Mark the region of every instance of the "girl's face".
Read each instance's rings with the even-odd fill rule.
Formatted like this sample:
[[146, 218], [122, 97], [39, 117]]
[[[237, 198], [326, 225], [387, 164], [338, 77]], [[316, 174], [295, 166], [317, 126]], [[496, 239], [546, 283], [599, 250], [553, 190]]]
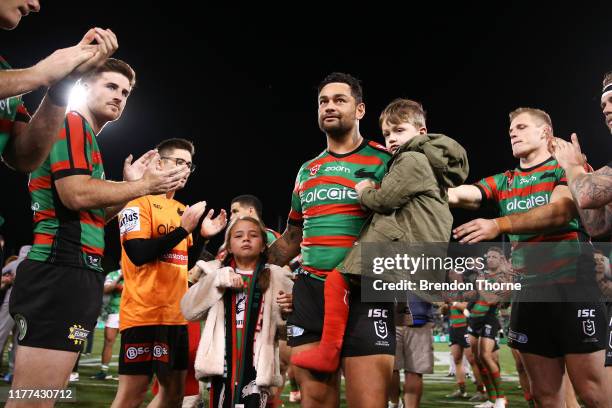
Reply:
[[237, 260], [244, 259], [250, 259], [257, 258], [265, 249], [262, 235], [259, 226], [248, 220], [239, 220], [233, 227], [230, 234], [229, 248], [231, 252]]

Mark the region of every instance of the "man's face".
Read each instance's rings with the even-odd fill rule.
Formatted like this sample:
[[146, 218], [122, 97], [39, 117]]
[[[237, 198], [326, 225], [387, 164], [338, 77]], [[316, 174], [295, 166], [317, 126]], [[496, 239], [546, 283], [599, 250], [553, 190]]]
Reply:
[[247, 206], [243, 206], [240, 202], [235, 202], [231, 204], [230, 213], [230, 222], [236, 218], [247, 216], [257, 218], [256, 213], [253, 207]]
[[365, 105], [362, 103], [357, 104], [355, 99], [352, 95], [350, 85], [343, 83], [331, 83], [324, 86], [319, 94], [318, 101], [318, 123], [321, 130], [329, 135], [343, 135], [355, 127], [357, 121], [361, 119], [365, 113]]
[[[162, 170], [166, 170], [180, 166], [191, 168], [192, 162], [192, 157], [189, 151], [181, 149], [174, 149], [160, 152], [161, 159], [160, 164]], [[185, 186], [190, 173], [188, 173], [181, 181], [180, 186], [175, 190], [180, 190]]]
[[502, 258], [500, 254], [498, 252], [494, 251], [491, 251], [487, 252], [486, 257], [487, 269], [492, 270], [496, 270], [501, 264]]
[[26, 16], [31, 12], [38, 12], [40, 9], [40, 5], [38, 0], [2, 0], [0, 3], [0, 28], [7, 30], [12, 30], [18, 25], [22, 17]]
[[521, 158], [526, 157], [531, 153], [540, 149], [546, 149], [546, 138], [550, 131], [548, 126], [544, 123], [539, 123], [530, 113], [524, 112], [515, 117], [511, 122], [509, 131], [513, 154], [514, 158]]
[[131, 91], [130, 83], [127, 77], [117, 72], [103, 72], [89, 81], [82, 83], [86, 93], [86, 101], [87, 107], [91, 113], [95, 116], [98, 121], [106, 123], [119, 119], [125, 107]]
[[608, 93], [603, 95], [601, 99], [601, 105], [602, 111], [604, 115], [606, 123], [606, 124], [612, 134], [612, 92], [608, 92]]
[[398, 148], [417, 135], [426, 133], [426, 128], [417, 128], [409, 122], [405, 122], [398, 124], [392, 124], [385, 120], [382, 125], [382, 129], [383, 135], [387, 149], [393, 154]]

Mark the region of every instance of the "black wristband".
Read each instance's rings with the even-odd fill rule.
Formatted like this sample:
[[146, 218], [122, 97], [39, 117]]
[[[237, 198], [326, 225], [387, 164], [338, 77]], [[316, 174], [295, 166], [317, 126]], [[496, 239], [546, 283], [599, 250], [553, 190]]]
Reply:
[[75, 80], [65, 78], [50, 87], [47, 92], [50, 100], [54, 105], [63, 107], [68, 105], [70, 93], [75, 84]]

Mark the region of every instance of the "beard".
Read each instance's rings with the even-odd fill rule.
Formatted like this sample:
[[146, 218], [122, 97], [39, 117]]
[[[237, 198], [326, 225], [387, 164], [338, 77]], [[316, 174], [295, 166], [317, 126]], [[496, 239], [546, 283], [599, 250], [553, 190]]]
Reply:
[[336, 140], [341, 139], [348, 133], [353, 129], [354, 125], [353, 123], [346, 120], [346, 119], [341, 118], [338, 120], [331, 124], [327, 124], [323, 121], [319, 120], [319, 127], [321, 131], [331, 138]]

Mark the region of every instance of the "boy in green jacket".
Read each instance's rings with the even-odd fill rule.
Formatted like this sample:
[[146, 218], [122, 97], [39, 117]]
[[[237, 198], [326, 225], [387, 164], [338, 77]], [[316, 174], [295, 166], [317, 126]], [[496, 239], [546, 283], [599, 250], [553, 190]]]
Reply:
[[[379, 120], [387, 148], [393, 155], [387, 172], [378, 189], [371, 180], [364, 180], [354, 185], [361, 205], [375, 212], [369, 225], [364, 226], [358, 242], [379, 243], [397, 241], [411, 243], [446, 242], [450, 239], [453, 219], [448, 206], [446, 189], [463, 184], [469, 172], [466, 152], [456, 141], [443, 135], [427, 133], [424, 110], [419, 103], [406, 99], [396, 99], [388, 105], [382, 113]], [[357, 247], [350, 251], [343, 262], [327, 276], [324, 289], [325, 313], [322, 337], [319, 346], [294, 355], [290, 360], [297, 366], [320, 372], [333, 372], [337, 370], [349, 311], [348, 298], [349, 288], [348, 279], [361, 276], [361, 254]]]

